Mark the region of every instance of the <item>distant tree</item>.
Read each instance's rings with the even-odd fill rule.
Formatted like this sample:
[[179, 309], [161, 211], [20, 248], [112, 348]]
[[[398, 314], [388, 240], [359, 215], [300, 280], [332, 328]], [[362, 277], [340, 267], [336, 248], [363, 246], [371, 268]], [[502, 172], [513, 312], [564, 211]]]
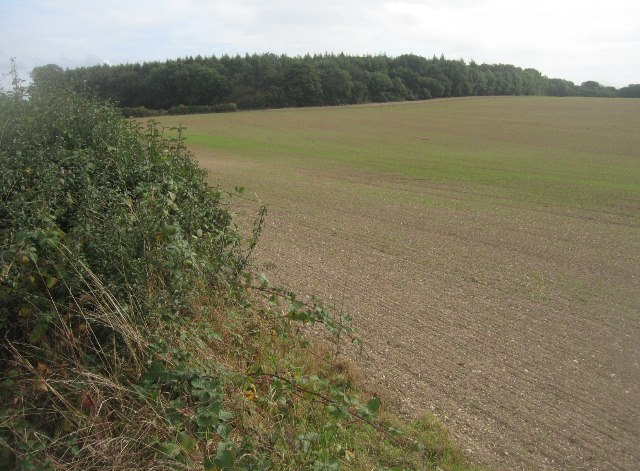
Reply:
[[382, 102], [389, 101], [391, 92], [393, 88], [393, 83], [387, 74], [380, 72], [374, 72], [369, 75], [367, 82], [367, 86], [371, 100], [375, 102]]
[[[285, 92], [284, 81], [283, 58], [274, 54], [256, 54], [246, 58], [251, 68], [251, 84], [254, 95], [255, 104], [252, 106], [244, 106], [261, 108], [268, 107], [278, 107], [285, 106], [287, 101]], [[241, 102], [248, 102], [251, 97], [238, 97], [242, 98]]]
[[110, 80], [104, 84], [103, 93], [108, 93], [108, 98], [122, 106], [133, 107], [141, 105], [140, 101], [142, 83], [141, 76], [133, 70], [123, 69], [114, 80]]
[[189, 65], [187, 69], [188, 77], [181, 87], [184, 99], [184, 103], [190, 105], [210, 105], [226, 101], [226, 99], [230, 90], [226, 79], [222, 76], [214, 69], [198, 63], [194, 63]]
[[392, 68], [396, 68], [403, 67], [414, 72], [419, 76], [423, 76], [428, 75], [429, 66], [429, 62], [426, 58], [412, 54], [406, 54], [399, 56], [392, 61]]
[[472, 78], [468, 67], [463, 60], [454, 61], [444, 59], [443, 56], [440, 60], [440, 69], [445, 76], [450, 80], [451, 85], [449, 92], [450, 96], [467, 96], [472, 94], [473, 89]]
[[318, 66], [319, 74], [321, 80], [323, 96], [322, 104], [329, 105], [337, 105], [349, 103], [351, 99], [351, 94], [353, 86], [353, 81], [348, 71], [341, 69], [335, 61], [322, 61]]
[[49, 64], [44, 66], [36, 67], [32, 70], [30, 75], [33, 83], [39, 86], [42, 84], [58, 84], [64, 82], [65, 78], [64, 70], [59, 66], [55, 64]]
[[400, 77], [394, 77], [392, 80], [392, 90], [389, 96], [390, 100], [395, 101], [400, 101], [415, 100], [416, 96], [411, 89], [408, 88]]
[[578, 89], [578, 94], [582, 96], [595, 97], [615, 97], [617, 94], [615, 88], [611, 87], [606, 87], [595, 81], [587, 81], [582, 83]]
[[523, 70], [523, 95], [542, 95], [545, 87], [545, 78], [537, 69], [528, 68]]
[[446, 96], [447, 88], [447, 83], [444, 81], [448, 81], [447, 77], [442, 77], [442, 80], [435, 78], [427, 77], [422, 80], [424, 87], [428, 92], [430, 97], [436, 98]]
[[640, 98], [640, 84], [631, 84], [618, 90], [618, 96], [628, 98]]
[[487, 75], [474, 61], [470, 61], [469, 68], [470, 77], [472, 88], [472, 95], [489, 95], [489, 87]]
[[598, 82], [594, 81], [586, 81], [581, 84], [578, 89], [579, 95], [584, 96], [596, 96], [601, 86]]
[[573, 82], [561, 79], [553, 78], [555, 79], [548, 79], [545, 94], [551, 96], [575, 96], [577, 93], [575, 84]]
[[364, 103], [370, 100], [369, 99], [368, 90], [366, 84], [362, 81], [358, 80], [354, 80], [351, 94], [351, 98], [350, 103], [355, 104]]
[[[404, 66], [397, 66], [390, 72], [394, 82], [394, 86], [396, 93], [404, 96], [405, 97], [400, 99], [424, 99], [428, 97], [424, 85], [422, 76], [417, 72]], [[400, 81], [399, 85], [397, 81]]]
[[295, 59], [290, 61], [285, 72], [285, 88], [287, 96], [293, 106], [310, 106], [319, 104], [322, 97], [322, 84], [319, 73], [315, 65], [311, 62], [306, 60]]

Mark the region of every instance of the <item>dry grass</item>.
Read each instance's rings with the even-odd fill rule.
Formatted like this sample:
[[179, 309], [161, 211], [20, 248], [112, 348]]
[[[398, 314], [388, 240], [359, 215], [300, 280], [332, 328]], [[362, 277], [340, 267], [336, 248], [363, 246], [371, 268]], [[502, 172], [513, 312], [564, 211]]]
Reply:
[[[27, 467], [68, 470], [109, 469], [115, 470], [172, 468], [176, 465], [156, 459], [157, 452], [150, 437], [170, 438], [173, 430], [160, 413], [162, 409], [156, 401], [151, 402], [124, 378], [138, 378], [146, 368], [146, 338], [131, 317], [133, 313], [122, 306], [87, 267], [79, 263], [78, 270], [86, 278], [86, 290], [81, 296], [70, 298], [75, 305], [62, 314], [55, 309], [58, 318], [50, 323], [57, 329], [47, 334], [51, 340], [38, 347], [5, 341], [4, 345], [9, 363], [3, 366], [4, 381], [12, 381], [14, 394], [0, 424], [3, 429], [14, 427], [14, 441], [20, 447], [11, 447], [17, 464]], [[105, 329], [116, 334], [112, 351], [99, 340], [95, 329]], [[40, 424], [39, 429], [32, 432], [23, 427], [26, 419]], [[8, 470], [13, 466], [5, 461]]]

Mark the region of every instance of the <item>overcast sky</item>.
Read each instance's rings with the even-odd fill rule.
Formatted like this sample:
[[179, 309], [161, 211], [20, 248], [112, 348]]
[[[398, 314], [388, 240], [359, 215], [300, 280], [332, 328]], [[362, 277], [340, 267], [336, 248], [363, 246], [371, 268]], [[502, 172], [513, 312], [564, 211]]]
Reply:
[[408, 1], [352, 0], [305, 1], [301, 0], [100, 0], [0, 0], [0, 70], [7, 71], [10, 57], [16, 57], [23, 77], [35, 66], [54, 63], [66, 68], [98, 64], [161, 60], [192, 55], [215, 55], [269, 52], [297, 55], [307, 53], [342, 52], [359, 55], [384, 53], [393, 56], [409, 52], [428, 57], [443, 54], [448, 58], [490, 63], [506, 63], [539, 69], [544, 75], [571, 80], [578, 84], [590, 79], [618, 87], [640, 82], [640, 0], [567, 0], [412, 0]]

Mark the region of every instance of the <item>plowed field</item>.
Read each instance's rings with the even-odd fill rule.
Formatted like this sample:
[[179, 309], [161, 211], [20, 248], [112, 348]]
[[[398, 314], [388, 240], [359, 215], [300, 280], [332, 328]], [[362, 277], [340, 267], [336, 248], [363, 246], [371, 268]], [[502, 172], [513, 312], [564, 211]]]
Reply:
[[[352, 314], [365, 344], [364, 355], [356, 357], [372, 386], [389, 391], [406, 415], [416, 416], [428, 410], [444, 421], [472, 460], [495, 469], [637, 470], [640, 454], [640, 100], [505, 97], [456, 99], [401, 104], [269, 111], [162, 118], [163, 125], [186, 124], [190, 144], [200, 162], [225, 189], [241, 185], [267, 203], [270, 211], [254, 263], [271, 281], [303, 293], [314, 293]], [[236, 211], [248, 221], [258, 205], [238, 199]]]

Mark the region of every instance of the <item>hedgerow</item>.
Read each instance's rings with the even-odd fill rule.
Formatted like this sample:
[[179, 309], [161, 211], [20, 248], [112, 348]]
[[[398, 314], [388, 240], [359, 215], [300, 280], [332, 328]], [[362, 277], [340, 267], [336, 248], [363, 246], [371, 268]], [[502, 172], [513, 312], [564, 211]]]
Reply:
[[42, 82], [25, 89], [15, 75], [13, 91], [0, 93], [0, 435], [0, 469], [358, 469], [375, 467], [463, 469], [462, 458], [438, 428], [424, 422], [408, 427], [380, 409], [381, 399], [362, 396], [335, 349], [315, 347], [292, 327], [303, 323], [322, 324], [333, 339], [357, 339], [345, 316], [335, 316], [317, 300], [299, 298], [248, 272], [247, 259], [259, 236], [266, 210], [260, 212], [250, 241], [243, 240], [232, 220], [226, 195], [209, 185], [183, 144], [179, 128], [167, 134], [152, 121], [143, 129], [123, 119], [117, 108], [67, 90], [63, 84]]
[[130, 117], [135, 118], [160, 116], [169, 114], [172, 115], [193, 114], [216, 113], [237, 112], [239, 107], [234, 103], [221, 103], [214, 105], [182, 105], [182, 104], [170, 107], [168, 110], [160, 109], [148, 109], [144, 106], [132, 107], [124, 107], [118, 108], [124, 117]]

